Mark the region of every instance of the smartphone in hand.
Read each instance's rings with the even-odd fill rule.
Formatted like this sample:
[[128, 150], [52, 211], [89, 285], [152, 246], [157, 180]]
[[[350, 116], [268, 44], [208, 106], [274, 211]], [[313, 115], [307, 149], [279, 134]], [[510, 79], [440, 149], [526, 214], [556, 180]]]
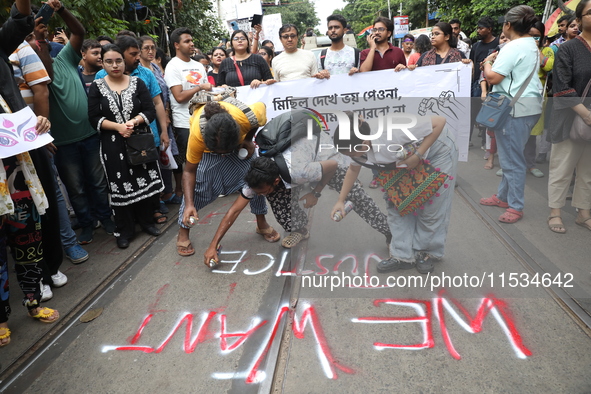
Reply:
[[53, 9], [46, 3], [42, 5], [42, 6], [39, 10], [39, 11], [35, 17], [35, 19], [42, 17], [41, 23], [45, 25], [48, 25], [50, 19], [53, 14]]

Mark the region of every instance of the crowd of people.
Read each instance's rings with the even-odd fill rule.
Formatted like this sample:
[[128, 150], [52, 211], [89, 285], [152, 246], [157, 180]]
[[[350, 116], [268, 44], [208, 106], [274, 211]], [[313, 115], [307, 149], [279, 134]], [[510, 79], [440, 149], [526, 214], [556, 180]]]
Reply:
[[[473, 44], [464, 36], [459, 19], [436, 23], [429, 36], [404, 35], [400, 48], [391, 44], [394, 26], [390, 19], [378, 16], [367, 36], [368, 48], [361, 51], [344, 44], [343, 37], [350, 29], [343, 15], [328, 16], [326, 33], [332, 44], [317, 56], [312, 52], [298, 47], [300, 33], [295, 25], [285, 24], [278, 30], [283, 50], [279, 54], [270, 40], [260, 42], [261, 25], [255, 26], [253, 33], [235, 29], [230, 38], [204, 54], [194, 46], [191, 29], [180, 27], [169, 34], [175, 57], [168, 58], [153, 38], [122, 30], [116, 37], [85, 38], [85, 28], [59, 0], [46, 2], [70, 32], [55, 32], [54, 40], [28, 0], [16, 0], [0, 31], [0, 50], [7, 61], [0, 61], [0, 101], [3, 113], [17, 112], [28, 105], [37, 116], [36, 133], [50, 132], [54, 142], [40, 148], [0, 158], [0, 347], [10, 343], [9, 316], [8, 249], [14, 259], [18, 284], [24, 294], [23, 304], [31, 317], [48, 324], [59, 320], [59, 311], [40, 305], [53, 297], [51, 288], [65, 285], [68, 279], [59, 269], [64, 256], [76, 265], [90, 258], [83, 246], [93, 241], [94, 231], [100, 227], [115, 238], [118, 248], [128, 248], [136, 235], [136, 225], [153, 237], [161, 234], [157, 225], [167, 221], [168, 204], [180, 204], [176, 248], [181, 257], [195, 254], [189, 233], [199, 217], [199, 211], [222, 195], [241, 192], [214, 235], [203, 261], [210, 267], [219, 262], [218, 245], [239, 214], [249, 203], [256, 218], [256, 231], [264, 240], [292, 248], [310, 236], [305, 209], [316, 205], [326, 185], [339, 193], [330, 217], [345, 216], [348, 205], [372, 227], [386, 237], [390, 257], [377, 265], [378, 273], [415, 268], [422, 274], [434, 271], [434, 262], [443, 258], [458, 158], [456, 142], [443, 117], [423, 117], [410, 131], [420, 139], [412, 142], [404, 132], [383, 142], [405, 146], [406, 157], [375, 148], [370, 124], [352, 112], [348, 114], [351, 130], [337, 129], [333, 138], [319, 129], [312, 140], [300, 139], [274, 157], [257, 157], [254, 136], [272, 128], [300, 128], [301, 114], [291, 112], [268, 120], [264, 103], [243, 103], [235, 98], [236, 87], [247, 86], [254, 89], [280, 82], [391, 69], [396, 72], [452, 62], [473, 63], [472, 96], [480, 102], [490, 92], [518, 99], [505, 121], [488, 131], [474, 122], [480, 105], [473, 105], [471, 124], [480, 132], [488, 170], [494, 168], [495, 154], [499, 160], [501, 181], [496, 194], [479, 202], [506, 209], [498, 220], [513, 224], [524, 216], [526, 175], [545, 176], [535, 165], [550, 158], [548, 191], [550, 231], [563, 234], [567, 231], [561, 216], [573, 178], [572, 204], [578, 211], [577, 224], [591, 230], [591, 142], [574, 141], [570, 132], [575, 116], [591, 127], [588, 93], [591, 72], [591, 0], [581, 0], [573, 15], [558, 19], [559, 35], [549, 38], [531, 6], [517, 6], [506, 12], [499, 38], [495, 36], [496, 23], [488, 16], [478, 20], [478, 41]], [[436, 173], [441, 180], [430, 204], [403, 213], [400, 202], [408, 197], [392, 179], [393, 174], [414, 178]], [[174, 170], [157, 160], [137, 162], [130, 157], [133, 137], [149, 134], [150, 150], [169, 152], [175, 161]], [[388, 212], [385, 215], [356, 179], [362, 166], [370, 168], [374, 175], [369, 188], [384, 187]], [[283, 238], [267, 221], [267, 201], [281, 227], [290, 234]], [[353, 134], [364, 152], [349, 149]], [[322, 141], [339, 148], [315, 152]]]

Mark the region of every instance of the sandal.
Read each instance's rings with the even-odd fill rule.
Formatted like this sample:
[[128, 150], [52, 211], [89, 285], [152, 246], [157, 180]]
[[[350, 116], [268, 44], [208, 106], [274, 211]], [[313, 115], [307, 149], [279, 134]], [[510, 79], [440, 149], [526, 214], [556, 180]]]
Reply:
[[502, 201], [498, 199], [496, 194], [488, 198], [482, 198], [480, 199], [480, 203], [481, 205], [492, 206], [497, 206], [501, 208], [508, 208], [509, 206], [507, 202]]
[[[0, 348], [9, 344], [11, 339], [10, 338], [11, 332], [9, 328], [5, 327], [0, 327], [0, 330], [4, 330], [5, 331], [0, 331]], [[7, 340], [3, 343], [1, 341], [3, 340]]]
[[590, 225], [591, 218], [583, 218], [579, 215], [578, 215], [575, 221], [576, 224], [588, 229], [589, 230], [591, 231], [591, 223]]
[[177, 195], [174, 192], [173, 194], [169, 199], [161, 200], [166, 204], [181, 204], [182, 200], [182, 197]]
[[511, 208], [509, 208], [499, 217], [499, 221], [503, 222], [504, 223], [511, 223], [509, 224], [515, 223], [521, 219], [522, 219], [523, 215], [523, 211], [518, 211]]
[[256, 230], [256, 233], [262, 235], [265, 239], [267, 242], [271, 242], [271, 243], [279, 241], [280, 237], [281, 237], [279, 233], [278, 233], [270, 226], [266, 229], [262, 230], [257, 227]]
[[[549, 229], [555, 233], [564, 234], [566, 233], [566, 229], [563, 223], [560, 215], [556, 215], [558, 216], [549, 216], [547, 220]], [[561, 220], [560, 224], [550, 224], [550, 221], [556, 218], [561, 219]]]
[[[43, 323], [52, 323], [56, 322], [59, 318], [59, 314], [57, 310], [52, 309], [45, 307], [40, 307], [37, 314], [33, 316], [29, 310], [29, 316]], [[54, 318], [52, 319], [48, 319], [53, 316]]]
[[177, 241], [176, 245], [178, 254], [185, 257], [193, 255], [195, 252], [190, 240], [187, 240], [187, 241], [180, 242], [182, 241]]
[[295, 246], [302, 241], [307, 239], [310, 237], [310, 233], [306, 231], [306, 235], [299, 232], [293, 232], [288, 236], [283, 239], [282, 243], [281, 243], [283, 247], [287, 248], [291, 248]]
[[492, 170], [495, 166], [493, 162], [493, 164], [489, 163], [487, 163], [484, 165], [484, 169], [488, 170]]
[[167, 222], [168, 218], [167, 216], [159, 212], [155, 212], [153, 218], [154, 223], [158, 224], [162, 224]]

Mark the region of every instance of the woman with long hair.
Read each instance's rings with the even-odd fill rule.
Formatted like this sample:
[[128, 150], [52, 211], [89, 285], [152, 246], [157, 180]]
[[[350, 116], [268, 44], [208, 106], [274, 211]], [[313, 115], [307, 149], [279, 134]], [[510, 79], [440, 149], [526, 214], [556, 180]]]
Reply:
[[506, 208], [505, 212], [499, 217], [499, 221], [506, 223], [515, 223], [523, 217], [526, 172], [527, 168], [524, 153], [524, 149], [533, 127], [538, 120], [542, 111], [541, 83], [535, 74], [539, 68], [539, 51], [536, 42], [529, 32], [537, 20], [534, 9], [528, 6], [520, 5], [509, 10], [505, 16], [503, 32], [510, 41], [500, 51], [491, 53], [482, 63], [485, 78], [492, 87], [492, 92], [500, 94], [510, 99], [516, 96], [523, 85], [523, 92], [507, 116], [494, 130], [500, 165], [503, 172], [497, 193], [488, 198], [482, 198], [479, 204]]
[[243, 30], [235, 30], [231, 36], [232, 56], [223, 61], [220, 66], [218, 80], [221, 85], [227, 85], [235, 87], [250, 85], [251, 88], [256, 88], [262, 84], [269, 85], [276, 82], [273, 78], [268, 64], [260, 55], [251, 53], [248, 36]]
[[111, 204], [117, 228], [115, 234], [119, 248], [126, 249], [135, 235], [135, 222], [137, 221], [145, 232], [153, 236], [157, 236], [161, 233], [154, 225], [152, 214], [153, 196], [158, 195], [164, 188], [157, 161], [136, 165], [129, 164], [127, 158], [126, 141], [139, 125], [149, 125], [156, 115], [156, 111], [149, 90], [139, 77], [124, 75], [125, 65], [123, 53], [116, 45], [110, 44], [103, 47], [101, 56], [107, 76], [95, 80], [89, 88], [88, 104], [89, 122], [100, 132], [101, 148], [101, 158], [111, 196]]
[[550, 212], [548, 223], [550, 230], [559, 233], [565, 233], [566, 229], [561, 218], [561, 209], [565, 206], [567, 193], [575, 170], [576, 171], [574, 188], [571, 205], [579, 210], [575, 223], [591, 231], [591, 142], [574, 141], [570, 139], [570, 131], [575, 117], [580, 116], [587, 125], [591, 127], [591, 113], [589, 109], [591, 89], [587, 92], [586, 99], [582, 102], [583, 93], [591, 80], [591, 14], [591, 0], [582, 0], [577, 6], [575, 13], [581, 31], [580, 35], [560, 45], [556, 56], [553, 74], [553, 109], [549, 127], [549, 139], [553, 144], [550, 158], [548, 191]]
[[272, 60], [275, 55], [271, 47], [263, 46], [259, 49], [259, 55], [263, 57], [263, 58], [267, 63], [268, 64], [272, 74], [273, 74], [272, 67], [271, 68]]
[[211, 62], [212, 69], [208, 73], [208, 79], [210, 83], [214, 86], [222, 86], [219, 82], [219, 70], [222, 63], [227, 57], [227, 53], [225, 49], [221, 47], [216, 47], [212, 49]]

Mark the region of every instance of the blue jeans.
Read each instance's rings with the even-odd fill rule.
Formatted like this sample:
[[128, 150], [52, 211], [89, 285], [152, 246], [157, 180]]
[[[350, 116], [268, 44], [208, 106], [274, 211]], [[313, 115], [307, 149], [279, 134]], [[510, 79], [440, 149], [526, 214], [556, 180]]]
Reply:
[[55, 181], [56, 191], [56, 196], [58, 208], [58, 212], [60, 225], [60, 236], [62, 243], [64, 249], [68, 249], [78, 244], [76, 234], [72, 229], [68, 210], [57, 178], [58, 171], [54, 164], [55, 160], [53, 156], [51, 156], [52, 165], [54, 170]]
[[104, 220], [111, 217], [111, 211], [108, 198], [108, 188], [100, 157], [100, 141], [98, 133], [81, 141], [59, 147], [55, 157], [55, 163], [62, 181], [66, 187], [71, 203], [81, 227], [87, 227], [92, 226], [94, 220]]
[[501, 128], [494, 131], [496, 140], [500, 166], [503, 171], [503, 175], [497, 191], [497, 198], [508, 203], [509, 207], [517, 211], [522, 211], [524, 207], [524, 193], [526, 178], [526, 162], [524, 153], [524, 149], [529, 138], [531, 132], [540, 116], [539, 114], [516, 118], [509, 116]]
[[414, 262], [416, 252], [427, 252], [431, 256], [439, 259], [443, 257], [451, 212], [458, 158], [458, 150], [452, 132], [445, 128], [429, 150], [427, 158], [432, 166], [453, 177], [454, 179], [449, 179], [438, 190], [439, 196], [432, 198], [433, 204], [424, 204], [424, 209], [418, 209], [416, 217], [413, 213], [402, 216], [391, 202], [387, 201], [388, 209], [388, 223], [392, 236], [392, 240], [390, 244], [390, 253], [392, 257], [405, 262]]

